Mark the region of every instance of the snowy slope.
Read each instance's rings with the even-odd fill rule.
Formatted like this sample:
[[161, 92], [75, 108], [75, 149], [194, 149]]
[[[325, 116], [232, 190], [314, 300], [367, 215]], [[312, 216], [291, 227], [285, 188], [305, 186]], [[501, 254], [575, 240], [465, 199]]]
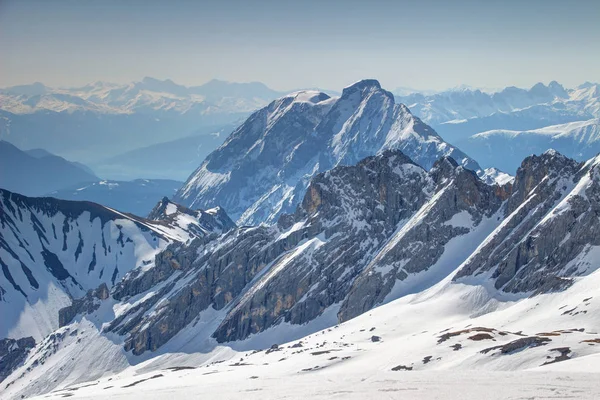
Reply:
[[[441, 158], [428, 172], [399, 151], [387, 151], [351, 166], [341, 166], [314, 176], [296, 213], [281, 216], [276, 225], [238, 228], [185, 243], [174, 243], [158, 254], [153, 265], [131, 270], [93, 310], [80, 310], [72, 321], [38, 343], [1, 387], [8, 399], [47, 393], [52, 396], [72, 395], [87, 398], [208, 394], [227, 381], [222, 397], [251, 396], [292, 390], [296, 399], [304, 385], [311, 385], [310, 393], [327, 398], [341, 389], [358, 398], [398, 388], [405, 382], [431, 381], [434, 372], [444, 384], [421, 383], [422, 396], [451, 394], [463, 399], [466, 386], [451, 386], [451, 382], [479, 382], [474, 387], [467, 385], [470, 398], [482, 395], [490, 383], [515, 383], [515, 394], [547, 395], [536, 383], [549, 379], [572, 379], [576, 387], [551, 386], [562, 395], [594, 399], [598, 393], [597, 375], [599, 368], [600, 330], [598, 290], [600, 158], [582, 164], [551, 151], [524, 160], [513, 181], [502, 186], [488, 185], [451, 158]], [[166, 200], [157, 206], [156, 216], [182, 215], [180, 227], [190, 213]]]
[[72, 299], [81, 298], [90, 290], [105, 284], [109, 289], [133, 268], [152, 268], [154, 257], [170, 243], [187, 241], [194, 237], [201, 237], [233, 227], [220, 223], [221, 217], [203, 213], [202, 218], [175, 209], [168, 219], [157, 217], [151, 221], [120, 212], [94, 203], [58, 200], [51, 198], [30, 198], [0, 189], [0, 264], [2, 271], [0, 278], [0, 311], [3, 317], [0, 327], [0, 338], [32, 336], [38, 341], [57, 328], [59, 323], [58, 309], [71, 305]]
[[476, 155], [484, 167], [495, 166], [510, 173], [516, 171], [522, 159], [531, 154], [540, 154], [550, 148], [554, 149], [569, 157], [582, 161], [593, 157], [600, 152], [600, 120], [596, 118], [587, 120], [548, 126], [540, 129], [520, 131], [508, 130], [493, 130], [479, 133], [470, 137], [466, 140], [457, 143], [470, 154]]
[[404, 105], [395, 103], [393, 95], [381, 88], [376, 80], [364, 80], [347, 87], [339, 98], [333, 98], [323, 93], [311, 91], [295, 93], [279, 99], [255, 113], [231, 135], [221, 147], [209, 155], [201, 166], [189, 178], [175, 198], [178, 202], [200, 208], [223, 206], [241, 225], [263, 222], [274, 222], [280, 214], [293, 212], [313, 175], [340, 165], [351, 165], [366, 157], [390, 149], [399, 149], [427, 170], [442, 156], [451, 156], [469, 169], [479, 170], [478, 164], [456, 148], [443, 141], [431, 128], [412, 115]]
[[[402, 298], [345, 323], [313, 332], [298, 340], [287, 342], [285, 338], [294, 337], [290, 326], [245, 341], [216, 347], [211, 352], [190, 354], [184, 346], [176, 353], [160, 355], [153, 359], [127, 368], [115, 375], [78, 380], [73, 375], [46, 398], [61, 398], [68, 394], [84, 399], [119, 398], [163, 398], [167, 396], [237, 398], [242, 397], [254, 399], [286, 397], [297, 399], [313, 396], [317, 398], [376, 398], [382, 395], [397, 397], [409, 393], [411, 398], [501, 399], [529, 397], [542, 398], [567, 397], [594, 399], [599, 396], [600, 350], [600, 308], [597, 297], [600, 276], [597, 272], [578, 280], [573, 287], [559, 294], [548, 294], [532, 298], [502, 299], [485, 286], [452, 283], [447, 279], [425, 291]], [[76, 340], [89, 340], [88, 325], [78, 325], [87, 332], [68, 330], [59, 345], [65, 355], [76, 355]], [[65, 377], [59, 370], [46, 367], [53, 377]], [[112, 361], [103, 350], [98, 355], [108, 364]], [[97, 350], [111, 348], [108, 340]], [[55, 365], [52, 356], [45, 363]], [[76, 367], [82, 374], [86, 365]], [[564, 354], [565, 361], [554, 362]], [[9, 388], [8, 396], [17, 394]]]

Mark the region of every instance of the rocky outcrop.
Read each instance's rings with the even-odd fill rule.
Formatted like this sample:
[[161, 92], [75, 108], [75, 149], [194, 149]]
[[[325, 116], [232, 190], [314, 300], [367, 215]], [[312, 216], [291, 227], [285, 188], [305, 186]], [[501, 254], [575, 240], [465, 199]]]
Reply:
[[36, 345], [35, 340], [31, 337], [25, 337], [27, 338], [13, 339], [4, 339], [0, 340], [0, 382], [4, 381], [11, 373], [15, 369], [22, 364], [32, 348]]
[[73, 300], [72, 304], [59, 310], [59, 327], [62, 327], [70, 323], [77, 314], [84, 313], [88, 314], [98, 309], [102, 300], [108, 299], [109, 295], [109, 290], [105, 282], [103, 283], [96, 289], [88, 291], [85, 297], [79, 299]]
[[[382, 303], [397, 282], [405, 280], [411, 275], [418, 274], [434, 266], [446, 250], [445, 246], [454, 238], [467, 234], [485, 218], [490, 218], [502, 205], [503, 199], [494, 187], [485, 184], [471, 171], [459, 167], [454, 160], [445, 157], [433, 166], [430, 175], [436, 186], [435, 195], [419, 210], [419, 214], [401, 228], [376, 255], [354, 283], [348, 296], [342, 304], [339, 314], [340, 321], [344, 321], [359, 315], [378, 304]], [[464, 216], [464, 220], [453, 224], [452, 218], [458, 215]]]
[[[495, 187], [487, 185], [450, 158], [441, 159], [429, 173], [399, 151], [386, 151], [379, 155], [366, 158], [354, 166], [340, 166], [313, 178], [301, 203], [294, 214], [283, 215], [275, 226], [241, 227], [209, 242], [197, 240], [189, 245], [167, 250], [157, 257], [155, 269], [137, 277], [133, 271], [113, 291], [115, 298], [127, 298], [159, 284], [161, 294], [147, 297], [146, 304], [134, 308], [111, 324], [108, 330], [127, 335], [125, 348], [137, 354], [157, 349], [209, 307], [225, 312], [213, 336], [220, 342], [241, 339], [284, 321], [294, 324], [303, 324], [317, 317], [333, 304], [342, 304], [340, 319], [347, 319], [383, 301], [397, 281], [425, 271], [444, 253], [444, 244], [452, 238], [465, 234], [498, 209], [503, 199]], [[468, 213], [469, 226], [453, 226], [446, 223], [460, 212]], [[436, 246], [412, 256], [411, 246], [434, 242]], [[398, 235], [399, 227], [409, 225], [401, 241]], [[412, 259], [405, 262], [396, 262], [401, 253]], [[396, 246], [389, 243], [398, 239]], [[387, 270], [382, 276], [380, 268]], [[366, 297], [363, 288], [370, 293]]]
[[179, 228], [188, 232], [194, 237], [203, 237], [215, 233], [223, 233], [235, 228], [235, 224], [221, 207], [217, 207], [206, 210], [193, 210], [171, 201], [165, 196], [152, 210], [148, 216], [148, 220], [158, 222], [172, 228]]
[[516, 176], [512, 195], [508, 200], [503, 223], [453, 278], [459, 280], [489, 272], [496, 288], [506, 292], [535, 294], [563, 289], [572, 283], [572, 277], [591, 272], [596, 267], [583, 259], [579, 262], [573, 261], [600, 244], [599, 238], [600, 226], [598, 201], [600, 197], [600, 191], [597, 158], [585, 164], [580, 164], [553, 151], [549, 151], [540, 156], [532, 156], [524, 160]]
[[[128, 273], [110, 289], [110, 294], [121, 306], [112, 308], [116, 315], [101, 325], [104, 334], [115, 334], [123, 339], [124, 349], [138, 355], [157, 350], [187, 328], [195, 335], [211, 336], [219, 342], [242, 340], [283, 323], [304, 324], [323, 316], [330, 324], [345, 321], [388, 301], [430, 287], [455, 272], [454, 281], [470, 283], [491, 279], [497, 290], [528, 295], [562, 289], [576, 276], [588, 273], [597, 268], [586, 255], [598, 245], [600, 157], [581, 165], [552, 151], [526, 159], [514, 181], [501, 186], [488, 184], [450, 157], [440, 158], [428, 172], [400, 151], [388, 150], [349, 166], [339, 166], [314, 176], [294, 213], [282, 215], [274, 225], [232, 227], [219, 222], [220, 228], [191, 240], [173, 242], [155, 256], [151, 263], [140, 265]], [[165, 199], [155, 209], [156, 227], [199, 220], [200, 214], [174, 204]], [[92, 292], [61, 312], [61, 324], [70, 321], [76, 314], [94, 312], [107, 290]], [[208, 215], [221, 221], [218, 210]], [[193, 331], [200, 321], [201, 333]]]
[[[565, 288], [573, 277], [596, 268], [583, 259], [573, 264], [574, 260], [596, 245], [598, 180], [596, 160], [583, 165], [552, 152], [526, 159], [515, 180], [502, 186], [487, 184], [451, 158], [442, 158], [427, 172], [399, 151], [386, 151], [377, 156], [368, 157], [354, 166], [340, 166], [313, 177], [295, 213], [282, 215], [276, 225], [238, 228], [210, 242], [197, 241], [180, 249], [165, 253], [154, 273], [162, 276], [161, 292], [142, 309], [131, 309], [128, 326], [116, 324], [112, 328], [127, 336], [126, 348], [137, 354], [157, 349], [209, 307], [220, 311], [213, 336], [220, 342], [243, 339], [281, 323], [302, 324], [314, 320], [335, 304], [338, 308], [338, 322], [350, 319], [378, 305], [422, 287], [422, 282], [435, 283], [463, 264], [454, 279], [463, 281], [488, 271], [498, 289], [511, 292], [540, 293]], [[142, 293], [131, 285], [124, 292]], [[141, 311], [151, 309], [149, 316]]]

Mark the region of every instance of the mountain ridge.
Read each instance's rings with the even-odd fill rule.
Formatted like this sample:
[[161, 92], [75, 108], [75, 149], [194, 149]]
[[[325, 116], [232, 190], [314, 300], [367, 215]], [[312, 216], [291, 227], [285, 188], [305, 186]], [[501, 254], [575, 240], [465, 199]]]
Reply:
[[439, 156], [451, 154], [471, 169], [480, 169], [477, 163], [459, 150], [444, 142], [434, 131], [411, 114], [404, 105], [395, 104], [393, 94], [382, 89], [377, 80], [362, 80], [344, 89], [340, 98], [330, 97], [320, 92], [300, 92], [283, 97], [251, 115], [247, 121], [235, 130], [222, 146], [210, 154], [175, 197], [178, 202], [203, 208], [221, 204], [241, 224], [276, 220], [280, 213], [291, 212], [299, 202], [309, 180], [316, 172], [327, 170], [337, 165], [356, 163], [363, 158], [388, 148], [397, 148], [408, 152], [415, 160], [426, 168], [430, 168]]

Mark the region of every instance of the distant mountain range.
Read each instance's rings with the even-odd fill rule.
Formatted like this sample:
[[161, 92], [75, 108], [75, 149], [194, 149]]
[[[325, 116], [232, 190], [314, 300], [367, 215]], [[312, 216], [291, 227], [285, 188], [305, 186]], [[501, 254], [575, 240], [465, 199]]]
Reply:
[[184, 181], [204, 160], [206, 156], [224, 142], [235, 127], [232, 123], [222, 126], [201, 128], [197, 134], [165, 142], [139, 148], [105, 159], [92, 163], [93, 168], [102, 176], [122, 180], [131, 180], [140, 177], [160, 179], [172, 179]]
[[50, 88], [39, 82], [29, 85], [16, 86], [0, 89], [0, 97], [3, 101], [2, 109], [15, 114], [26, 114], [44, 111], [64, 112], [89, 111], [111, 114], [128, 114], [160, 111], [164, 115], [193, 113], [211, 115], [250, 112], [283, 93], [272, 90], [260, 82], [244, 83], [235, 83], [217, 80], [212, 80], [201, 86], [186, 87], [175, 83], [171, 79], [163, 80], [147, 77], [140, 81], [127, 84], [118, 84], [98, 81], [82, 87], [70, 88]]
[[142, 81], [125, 84], [97, 82], [78, 88], [50, 88], [40, 83], [0, 89], [0, 139], [6, 140], [24, 149], [41, 148], [70, 159], [94, 163], [132, 150], [205, 132], [218, 130], [224, 125], [242, 121], [249, 113], [282, 95], [260, 83], [233, 83], [215, 80], [201, 86], [187, 87], [177, 84], [170, 80], [163, 81], [145, 77]]
[[[247, 116], [285, 93], [273, 90], [261, 83], [236, 83], [214, 80], [200, 86], [187, 87], [168, 80], [147, 78], [124, 85], [98, 81], [79, 88], [51, 88], [39, 83], [0, 89], [0, 137], [24, 149], [42, 148], [71, 160], [79, 160], [91, 165], [107, 179], [129, 180], [141, 177], [178, 180], [184, 179], [204, 157], [221, 144], [235, 127], [243, 123]], [[528, 89], [509, 87], [499, 90], [477, 89], [464, 85], [444, 91], [424, 91], [403, 87], [394, 90], [396, 102], [406, 105], [413, 114], [432, 127], [446, 141], [461, 148], [476, 140], [473, 136], [491, 130], [529, 131], [552, 126], [600, 118], [600, 84], [587, 82], [575, 88], [566, 88], [554, 81], [547, 85], [539, 83]], [[563, 146], [560, 151], [581, 161], [585, 157], [571, 151], [569, 146]], [[467, 152], [475, 160], [483, 159], [486, 153], [478, 153], [478, 145]], [[510, 173], [516, 172], [518, 156], [511, 162], [502, 166]], [[150, 155], [162, 148], [172, 150], [152, 161]], [[585, 154], [591, 154], [600, 151], [596, 145], [589, 143]], [[547, 149], [541, 146], [528, 147], [537, 155]], [[338, 97], [340, 93], [328, 91], [329, 95]], [[182, 154], [175, 161], [170, 154]], [[519, 142], [523, 138], [514, 136], [513, 141]], [[574, 142], [572, 148], [581, 147]]]
[[513, 130], [491, 130], [476, 134], [464, 140], [458, 142], [461, 148], [470, 154], [476, 154], [483, 167], [494, 166], [504, 171], [514, 173], [516, 165], [520, 164], [520, 160], [531, 154], [538, 154], [545, 149], [554, 149], [578, 160], [585, 160], [593, 157], [600, 153], [600, 119], [594, 118], [588, 120], [572, 122], [564, 124], [552, 125], [537, 129], [517, 131]]
[[[573, 89], [567, 89], [554, 81], [547, 85], [539, 83], [528, 89], [510, 87], [494, 92], [484, 92], [478, 89], [462, 88], [431, 94], [414, 93], [402, 96], [395, 96], [397, 100], [407, 105], [411, 111], [433, 127], [446, 140], [464, 150], [484, 166], [494, 166], [511, 173], [515, 172], [522, 158], [530, 154], [541, 154], [550, 147], [554, 147], [570, 157], [580, 160], [586, 159], [600, 152], [600, 145], [596, 140], [580, 135], [578, 130], [571, 128], [586, 125], [589, 132], [596, 130], [600, 116], [600, 84], [587, 82]], [[498, 131], [526, 132], [529, 134], [503, 134], [500, 141]], [[540, 129], [539, 135], [533, 133]], [[553, 136], [547, 133], [554, 132]]]
[[68, 161], [61, 157], [54, 155], [43, 149], [35, 149], [27, 151], [22, 151], [6, 141], [0, 141], [0, 188], [31, 196], [48, 196], [68, 200], [90, 201], [104, 205], [120, 211], [142, 216], [147, 216], [158, 200], [166, 196], [171, 198], [184, 182], [165, 179], [138, 179], [127, 181], [104, 180], [97, 177], [91, 169], [82, 164]]
[[55, 198], [69, 200], [89, 201], [103, 205], [120, 211], [129, 213], [144, 217], [148, 215], [158, 200], [164, 197], [172, 197], [184, 182], [162, 179], [136, 179], [131, 181], [99, 180], [94, 182], [82, 183], [47, 193], [47, 195]]

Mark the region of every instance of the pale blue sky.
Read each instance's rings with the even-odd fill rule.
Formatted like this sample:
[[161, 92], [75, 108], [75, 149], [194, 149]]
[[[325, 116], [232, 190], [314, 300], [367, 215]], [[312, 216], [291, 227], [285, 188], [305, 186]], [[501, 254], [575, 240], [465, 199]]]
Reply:
[[282, 90], [303, 87], [319, 87], [338, 89], [361, 78], [370, 77], [379, 79], [384, 87], [408, 86], [423, 89], [441, 89], [464, 84], [483, 87], [530, 86], [539, 81], [557, 80], [569, 87], [587, 81], [600, 81], [600, 0], [558, 1], [554, 0], [456, 1], [311, 1], [256, 1], [53, 0], [0, 0], [0, 87], [40, 81], [52, 86], [77, 86], [96, 80], [126, 82], [150, 76], [189, 85], [201, 84], [213, 78], [235, 81], [261, 81], [274, 88]]

